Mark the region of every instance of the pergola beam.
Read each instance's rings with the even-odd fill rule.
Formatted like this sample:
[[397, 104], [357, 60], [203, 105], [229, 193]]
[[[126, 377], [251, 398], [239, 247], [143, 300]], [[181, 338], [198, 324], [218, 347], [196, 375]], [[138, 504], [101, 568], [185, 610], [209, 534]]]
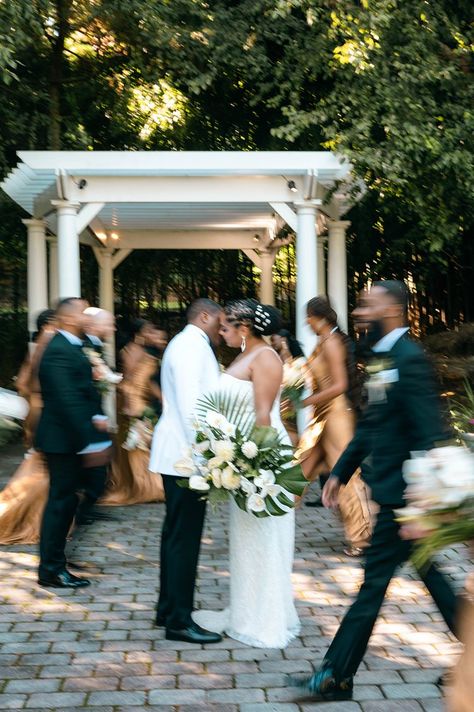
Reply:
[[[77, 178], [70, 176], [64, 176], [69, 200], [82, 203], [98, 202], [113, 203], [252, 203], [291, 202], [296, 195], [288, 188], [286, 180], [279, 176], [206, 176], [205, 178], [193, 176], [113, 176], [89, 176], [85, 188], [79, 188]], [[303, 179], [294, 178], [301, 192], [303, 189]]]
[[105, 205], [102, 201], [98, 203], [91, 203], [85, 204], [79, 212], [76, 218], [76, 226], [78, 234], [81, 234], [89, 224], [100, 212]]
[[119, 238], [113, 246], [123, 249], [240, 249], [253, 250], [265, 244], [266, 232], [260, 228], [253, 230], [208, 230], [204, 231], [196, 230], [182, 231], [160, 230], [122, 230], [118, 231]]

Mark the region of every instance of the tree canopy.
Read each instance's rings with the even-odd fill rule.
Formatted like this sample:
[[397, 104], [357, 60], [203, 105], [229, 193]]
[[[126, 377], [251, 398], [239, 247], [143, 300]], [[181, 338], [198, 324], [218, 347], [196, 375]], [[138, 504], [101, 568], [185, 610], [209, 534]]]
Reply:
[[[452, 326], [473, 316], [474, 226], [474, 55], [473, 5], [466, 0], [351, 0], [82, 0], [0, 0], [0, 124], [2, 128], [0, 171], [4, 174], [15, 162], [16, 149], [320, 150], [329, 148], [348, 156], [354, 168], [354, 204], [347, 215], [351, 222], [349, 261], [353, 293], [370, 278], [398, 276], [409, 280], [422, 330], [441, 323]], [[116, 278], [123, 284], [142, 284], [140, 293], [120, 293], [138, 309], [148, 293], [159, 305], [160, 284], [170, 283], [181, 290], [198, 256], [182, 254], [177, 275], [172, 258], [156, 255], [148, 264], [145, 278], [139, 254], [123, 262]], [[24, 290], [24, 241], [19, 210], [1, 198], [0, 255], [9, 297]], [[255, 291], [252, 271], [243, 260], [225, 252], [205, 259], [216, 293], [225, 298], [229, 273], [244, 293]], [[93, 293], [94, 268], [84, 252], [85, 287]], [[293, 252], [287, 250], [289, 280], [281, 299], [292, 298]], [[204, 289], [190, 281], [185, 294]]]

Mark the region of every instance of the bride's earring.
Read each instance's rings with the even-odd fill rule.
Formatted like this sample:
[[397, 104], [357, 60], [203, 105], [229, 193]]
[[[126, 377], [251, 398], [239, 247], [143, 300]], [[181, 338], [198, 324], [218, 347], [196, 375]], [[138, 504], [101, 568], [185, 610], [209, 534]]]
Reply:
[[246, 348], [246, 338], [244, 334], [242, 337], [241, 344], [241, 346], [240, 347], [242, 352], [244, 352]]

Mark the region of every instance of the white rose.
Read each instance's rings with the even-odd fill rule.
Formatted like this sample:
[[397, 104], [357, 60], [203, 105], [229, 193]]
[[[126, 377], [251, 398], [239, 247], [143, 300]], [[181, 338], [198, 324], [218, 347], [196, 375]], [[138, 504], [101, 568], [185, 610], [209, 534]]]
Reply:
[[267, 487], [275, 484], [275, 475], [269, 470], [264, 470], [262, 469], [258, 471], [260, 474], [254, 480], [255, 485], [258, 487]]
[[174, 464], [174, 469], [180, 474], [184, 476], [189, 476], [193, 475], [196, 471], [196, 466], [193, 460], [189, 457], [183, 457]]
[[240, 486], [241, 479], [239, 475], [236, 475], [232, 468], [233, 467], [228, 466], [222, 471], [221, 475], [221, 479], [222, 485], [225, 489], [230, 490], [237, 490]]
[[254, 512], [261, 512], [266, 510], [264, 498], [257, 494], [251, 494], [247, 500], [247, 510]]
[[192, 475], [189, 479], [189, 488], [193, 490], [206, 491], [210, 489], [210, 486], [206, 479], [200, 475]]
[[235, 445], [229, 440], [221, 440], [217, 441], [213, 441], [211, 444], [211, 447], [216, 457], [221, 459], [223, 461], [232, 461], [234, 457], [235, 451]]
[[217, 429], [221, 430], [228, 425], [228, 421], [222, 414], [212, 411], [208, 411], [206, 415], [206, 421], [211, 428]]
[[223, 474], [219, 468], [214, 468], [211, 472], [211, 476], [213, 485], [217, 488], [221, 488], [223, 484], [223, 480], [222, 475]]
[[252, 481], [251, 481], [247, 478], [243, 476], [242, 476], [240, 480], [240, 487], [245, 494], [251, 495], [255, 493], [256, 493], [256, 487]]
[[250, 459], [254, 459], [258, 454], [258, 448], [256, 444], [252, 441], [247, 441], [242, 444], [241, 451], [244, 456]]
[[219, 457], [213, 457], [208, 460], [207, 465], [210, 470], [211, 470], [222, 465], [224, 461]]
[[221, 432], [228, 437], [234, 437], [236, 432], [236, 426], [231, 423], [227, 421], [226, 422], [222, 424], [221, 429], [220, 427]]

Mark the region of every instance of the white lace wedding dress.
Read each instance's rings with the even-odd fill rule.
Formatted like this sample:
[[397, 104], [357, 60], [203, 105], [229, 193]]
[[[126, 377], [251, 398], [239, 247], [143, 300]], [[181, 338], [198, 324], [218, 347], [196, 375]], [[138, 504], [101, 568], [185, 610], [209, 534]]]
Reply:
[[[230, 506], [230, 607], [222, 611], [196, 611], [192, 616], [198, 624], [209, 630], [226, 633], [230, 637], [253, 647], [268, 648], [283, 648], [298, 634], [300, 626], [294, 603], [291, 579], [294, 553], [295, 519], [294, 510], [289, 511], [285, 516], [258, 518], [243, 511], [231, 499]], [[253, 386], [251, 381], [245, 381], [224, 373], [221, 377], [221, 388], [237, 396], [248, 398], [249, 406], [253, 411]], [[282, 439], [290, 443], [280, 417], [279, 399], [277, 399], [271, 411], [271, 424], [281, 433]]]

